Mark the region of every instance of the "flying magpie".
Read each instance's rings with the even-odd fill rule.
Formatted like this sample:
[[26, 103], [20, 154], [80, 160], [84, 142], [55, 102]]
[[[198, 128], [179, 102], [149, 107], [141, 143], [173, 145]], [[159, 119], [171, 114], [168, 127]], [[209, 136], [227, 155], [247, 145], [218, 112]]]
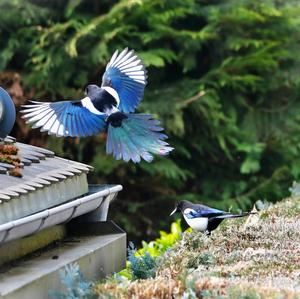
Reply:
[[127, 47], [121, 52], [115, 51], [107, 65], [106, 70], [102, 78], [102, 84], [100, 88], [98, 85], [92, 84], [88, 85], [85, 90], [86, 97], [78, 100], [55, 102], [41, 102], [31, 101], [31, 104], [24, 105], [23, 118], [34, 128], [39, 128], [42, 132], [46, 131], [49, 135], [78, 137], [82, 137], [94, 135], [104, 131], [107, 132], [106, 152], [113, 155], [116, 160], [132, 161], [138, 164], [143, 159], [148, 162], [153, 161], [153, 154], [166, 155], [174, 149], [164, 140], [168, 137], [160, 131], [164, 131], [158, 120], [153, 119], [152, 115], [146, 114], [133, 114], [136, 108], [139, 104], [142, 98], [147, 81], [147, 73], [145, 67], [133, 50], [129, 51]]
[[187, 223], [192, 229], [197, 231], [206, 232], [209, 234], [218, 227], [221, 222], [225, 219], [231, 218], [235, 218], [247, 216], [254, 213], [249, 212], [238, 214], [234, 214], [220, 210], [216, 209], [200, 204], [195, 204], [189, 201], [183, 200], [178, 203], [175, 208], [171, 213], [170, 216], [177, 212], [181, 212], [184, 218]]
[[16, 113], [15, 106], [13, 101], [9, 95], [4, 89], [0, 87], [0, 139], [4, 139], [11, 131], [15, 122], [16, 117]]

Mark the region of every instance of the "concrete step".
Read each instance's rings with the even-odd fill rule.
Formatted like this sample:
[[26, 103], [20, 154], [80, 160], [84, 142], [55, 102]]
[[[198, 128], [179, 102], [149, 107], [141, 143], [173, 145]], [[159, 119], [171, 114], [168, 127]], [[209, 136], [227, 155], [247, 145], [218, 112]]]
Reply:
[[126, 264], [126, 233], [112, 222], [82, 223], [70, 222], [70, 231], [76, 231], [78, 234], [70, 236], [62, 241], [56, 246], [41, 253], [37, 256], [31, 256], [21, 260], [0, 274], [0, 298], [7, 299], [31, 299], [36, 298], [38, 299], [49, 298], [49, 291], [58, 290], [62, 291], [64, 288], [61, 283], [59, 277], [59, 271], [67, 265], [71, 263], [77, 262], [85, 279], [90, 280], [95, 280], [125, 268]]

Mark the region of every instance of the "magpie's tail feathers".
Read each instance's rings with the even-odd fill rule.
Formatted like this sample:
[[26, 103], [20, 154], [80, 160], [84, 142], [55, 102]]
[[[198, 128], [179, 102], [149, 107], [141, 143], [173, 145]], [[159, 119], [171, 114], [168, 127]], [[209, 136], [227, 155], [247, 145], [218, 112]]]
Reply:
[[160, 155], [166, 155], [174, 149], [164, 140], [168, 137], [161, 132], [163, 129], [158, 120], [153, 119], [151, 115], [141, 114], [128, 114], [117, 112], [109, 117], [107, 120], [108, 124], [108, 129], [107, 146], [106, 150], [108, 154], [112, 154], [116, 160], [122, 159], [127, 162], [131, 160], [135, 163], [139, 163], [143, 159], [148, 162], [153, 161], [153, 154]]
[[230, 213], [215, 217], [215, 218], [220, 219], [238, 218], [247, 216], [255, 214], [258, 214], [255, 212], [242, 212], [244, 213], [236, 214], [232, 214]]

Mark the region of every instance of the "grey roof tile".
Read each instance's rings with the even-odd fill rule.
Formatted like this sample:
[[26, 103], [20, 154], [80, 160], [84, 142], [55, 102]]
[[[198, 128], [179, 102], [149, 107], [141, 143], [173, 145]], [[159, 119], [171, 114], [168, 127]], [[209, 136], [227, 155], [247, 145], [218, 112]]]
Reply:
[[[21, 168], [22, 178], [9, 175], [8, 171], [12, 170], [15, 166], [5, 163], [0, 163], [0, 224], [23, 217], [68, 201], [80, 196], [88, 192], [87, 173], [93, 169], [91, 166], [81, 163], [57, 157], [52, 151], [34, 146], [19, 143], [15, 143], [14, 139], [8, 138], [4, 142], [16, 145], [19, 149], [18, 155], [21, 161]], [[16, 200], [20, 197], [21, 201]]]
[[0, 166], [0, 174], [6, 174], [7, 170], [7, 168]]
[[4, 163], [0, 162], [0, 167], [2, 167], [8, 170], [11, 169], [16, 168], [12, 165], [7, 163]]

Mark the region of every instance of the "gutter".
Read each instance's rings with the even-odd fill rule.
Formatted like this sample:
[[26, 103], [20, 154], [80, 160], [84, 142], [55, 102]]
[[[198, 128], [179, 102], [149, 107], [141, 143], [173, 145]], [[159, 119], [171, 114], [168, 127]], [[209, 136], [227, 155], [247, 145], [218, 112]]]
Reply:
[[110, 203], [122, 189], [121, 185], [96, 185], [89, 188], [90, 192], [85, 196], [72, 201], [34, 214], [29, 216], [0, 225], [0, 244], [36, 233], [48, 227], [67, 222], [76, 217], [94, 211], [93, 213], [90, 213], [89, 217], [95, 220], [102, 221], [106, 221], [108, 209]]

